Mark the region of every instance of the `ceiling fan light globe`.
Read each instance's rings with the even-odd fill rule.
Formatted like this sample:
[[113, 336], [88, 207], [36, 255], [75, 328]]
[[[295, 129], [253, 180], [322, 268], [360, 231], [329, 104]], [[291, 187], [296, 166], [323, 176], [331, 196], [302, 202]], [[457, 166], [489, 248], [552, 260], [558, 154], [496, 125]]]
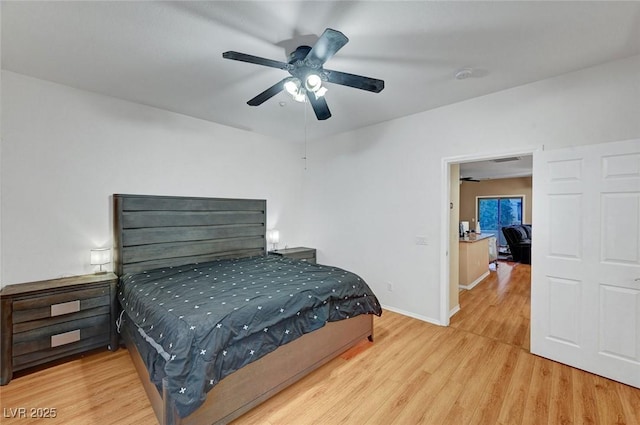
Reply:
[[315, 73], [311, 73], [306, 77], [305, 82], [305, 88], [310, 91], [315, 92], [319, 90], [322, 86], [322, 80], [320, 76]]
[[323, 86], [314, 92], [316, 99], [317, 99], [324, 96], [328, 90], [326, 87]]
[[284, 87], [287, 92], [292, 96], [294, 96], [294, 97], [299, 93], [301, 84], [300, 85], [300, 81], [296, 78], [292, 78], [285, 82]]

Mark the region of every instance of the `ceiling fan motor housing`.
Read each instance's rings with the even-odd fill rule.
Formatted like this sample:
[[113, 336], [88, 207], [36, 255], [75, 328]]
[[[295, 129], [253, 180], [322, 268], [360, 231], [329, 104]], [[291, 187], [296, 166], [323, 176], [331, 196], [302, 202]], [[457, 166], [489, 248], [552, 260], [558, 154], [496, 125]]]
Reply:
[[303, 62], [306, 57], [311, 49], [311, 46], [302, 45], [298, 47], [297, 47], [295, 51], [292, 52], [289, 56], [289, 62], [287, 63], [294, 65], [298, 62]]
[[323, 71], [322, 64], [315, 64], [305, 60], [312, 47], [303, 45], [296, 48], [289, 56], [289, 63], [291, 67], [288, 71], [292, 76], [297, 78], [304, 83], [310, 74], [315, 74], [319, 76], [322, 81], [327, 81], [327, 76]]

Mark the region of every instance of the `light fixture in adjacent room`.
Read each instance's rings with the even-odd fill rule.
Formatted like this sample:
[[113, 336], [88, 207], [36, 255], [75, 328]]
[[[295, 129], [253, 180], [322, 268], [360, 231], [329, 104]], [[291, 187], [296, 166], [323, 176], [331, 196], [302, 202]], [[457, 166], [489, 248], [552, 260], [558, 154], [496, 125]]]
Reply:
[[273, 229], [269, 231], [267, 236], [268, 240], [272, 245], [272, 249], [273, 251], [277, 250], [277, 246], [279, 242], [280, 238], [279, 230]]
[[90, 250], [91, 254], [90, 259], [90, 265], [99, 265], [99, 271], [96, 272], [96, 274], [106, 273], [106, 270], [102, 270], [102, 266], [111, 262], [111, 248], [95, 248]]

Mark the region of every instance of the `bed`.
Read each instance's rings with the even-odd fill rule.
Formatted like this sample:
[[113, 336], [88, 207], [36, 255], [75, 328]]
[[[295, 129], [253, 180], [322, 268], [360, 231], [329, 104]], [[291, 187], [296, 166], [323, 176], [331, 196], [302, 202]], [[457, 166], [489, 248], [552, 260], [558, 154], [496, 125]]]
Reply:
[[268, 255], [266, 251], [266, 200], [133, 195], [115, 194], [114, 199], [114, 256], [116, 272], [120, 278], [118, 294], [121, 307], [119, 328], [160, 424], [223, 424], [231, 421], [365, 339], [373, 340], [373, 314], [381, 314], [378, 301], [365, 283], [356, 275], [341, 269]]

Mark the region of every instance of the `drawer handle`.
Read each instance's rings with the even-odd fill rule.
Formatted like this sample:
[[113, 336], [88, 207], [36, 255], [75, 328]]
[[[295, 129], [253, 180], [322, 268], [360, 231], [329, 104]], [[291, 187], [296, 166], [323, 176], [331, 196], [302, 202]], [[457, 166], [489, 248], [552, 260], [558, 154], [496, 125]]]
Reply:
[[71, 343], [76, 342], [80, 340], [80, 329], [75, 330], [51, 336], [51, 348]]
[[57, 316], [76, 312], [80, 311], [80, 303], [79, 299], [74, 301], [71, 301], [63, 303], [55, 304], [51, 305], [51, 316]]

